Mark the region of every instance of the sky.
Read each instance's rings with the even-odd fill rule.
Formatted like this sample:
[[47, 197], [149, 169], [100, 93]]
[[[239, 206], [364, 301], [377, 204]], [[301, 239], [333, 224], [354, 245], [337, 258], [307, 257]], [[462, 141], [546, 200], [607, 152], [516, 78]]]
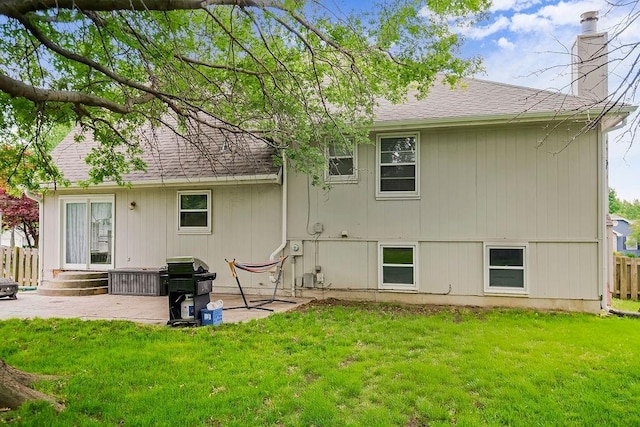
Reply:
[[[633, 2], [627, 7], [611, 7], [606, 0], [580, 0], [572, 1], [544, 0], [493, 0], [487, 19], [472, 26], [455, 29], [466, 39], [460, 54], [464, 57], [478, 55], [482, 58], [485, 71], [475, 77], [482, 79], [530, 87], [570, 92], [570, 58], [569, 53], [577, 35], [581, 33], [580, 14], [589, 11], [599, 11], [598, 32], [608, 31], [609, 35], [620, 34], [612, 42], [610, 50], [622, 43], [636, 43], [640, 41], [640, 18], [625, 28], [625, 17], [629, 15], [630, 7], [639, 7]], [[615, 189], [619, 198], [631, 201], [640, 198], [640, 135], [633, 140], [627, 131], [615, 131], [609, 135], [609, 186]], [[621, 77], [631, 69], [631, 60], [616, 60], [616, 54], [610, 53], [609, 78], [610, 92], [622, 83]], [[339, 2], [344, 8], [365, 9], [373, 3], [365, 0], [343, 0]], [[626, 102], [640, 106], [640, 93], [633, 98], [628, 98]]]

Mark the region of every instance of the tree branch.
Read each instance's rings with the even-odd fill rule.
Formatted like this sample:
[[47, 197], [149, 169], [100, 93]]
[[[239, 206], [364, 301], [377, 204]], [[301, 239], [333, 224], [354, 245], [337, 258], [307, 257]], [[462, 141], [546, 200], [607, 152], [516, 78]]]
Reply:
[[97, 96], [80, 92], [52, 90], [39, 88], [26, 84], [21, 81], [12, 78], [0, 72], [0, 91], [4, 92], [13, 97], [20, 97], [25, 98], [35, 103], [50, 102], [57, 102], [77, 104], [105, 108], [116, 113], [126, 114], [133, 111], [130, 105], [125, 106]]
[[0, 15], [15, 17], [32, 12], [54, 9], [105, 11], [127, 10], [138, 11], [166, 11], [202, 9], [212, 5], [250, 7], [264, 8], [269, 7], [283, 9], [282, 5], [278, 2], [269, 0], [26, 0], [2, 0], [0, 4]]

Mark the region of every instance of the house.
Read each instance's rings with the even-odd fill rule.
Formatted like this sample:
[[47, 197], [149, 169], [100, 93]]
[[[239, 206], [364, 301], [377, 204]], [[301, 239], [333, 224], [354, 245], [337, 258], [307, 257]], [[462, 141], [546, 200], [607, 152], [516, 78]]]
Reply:
[[[575, 57], [585, 59], [575, 64], [576, 96], [472, 79], [455, 90], [436, 83], [427, 99], [417, 99], [412, 93], [403, 105], [380, 102], [371, 131], [371, 144], [357, 146], [353, 152], [329, 149], [326, 181], [333, 186], [329, 191], [311, 185], [307, 177], [273, 165], [274, 150], [248, 137], [242, 141], [229, 141], [237, 136], [202, 130], [202, 147], [191, 146], [175, 134], [147, 128], [143, 139], [158, 143], [145, 149], [148, 171], [129, 174], [130, 189], [107, 183], [85, 189], [76, 185], [56, 189], [44, 196], [41, 249], [43, 258], [41, 277], [47, 281], [59, 270], [107, 270], [115, 268], [159, 268], [169, 256], [192, 255], [205, 261], [218, 275], [214, 288], [220, 292], [237, 292], [224, 258], [263, 262], [271, 256], [288, 255], [281, 294], [404, 302], [598, 311], [606, 301], [609, 258], [605, 220], [608, 207], [606, 158], [607, 132], [622, 123], [633, 107], [620, 106], [593, 122], [606, 107], [606, 74], [589, 81], [606, 66], [606, 35], [589, 28], [576, 40]], [[82, 160], [92, 145], [90, 140], [78, 145], [70, 135], [52, 153], [67, 178], [73, 182], [87, 178], [87, 168]], [[272, 288], [268, 278], [249, 274], [242, 279], [247, 293], [264, 294]]]
[[619, 252], [623, 254], [631, 254], [636, 256], [640, 256], [640, 249], [638, 249], [638, 242], [630, 238], [632, 221], [618, 215], [611, 214], [611, 219], [613, 222], [613, 233], [615, 237], [615, 242], [613, 246], [615, 252]]

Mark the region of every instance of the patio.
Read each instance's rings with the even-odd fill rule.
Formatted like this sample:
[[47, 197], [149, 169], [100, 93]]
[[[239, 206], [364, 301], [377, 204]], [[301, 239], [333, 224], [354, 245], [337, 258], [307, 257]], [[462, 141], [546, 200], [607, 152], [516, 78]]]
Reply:
[[[136, 296], [104, 294], [87, 296], [56, 297], [39, 295], [34, 291], [19, 291], [17, 300], [0, 299], [0, 319], [20, 318], [24, 319], [33, 318], [79, 318], [85, 320], [128, 320], [141, 323], [166, 325], [169, 317], [167, 296]], [[268, 317], [272, 312], [254, 309], [250, 310], [244, 308], [223, 311], [223, 323], [235, 323]], [[211, 293], [211, 301], [223, 300], [225, 307], [243, 306], [241, 295], [221, 294]], [[277, 312], [288, 311], [308, 302], [310, 298], [289, 298], [297, 304], [282, 303], [276, 302], [265, 306]], [[249, 296], [247, 300], [258, 298]]]

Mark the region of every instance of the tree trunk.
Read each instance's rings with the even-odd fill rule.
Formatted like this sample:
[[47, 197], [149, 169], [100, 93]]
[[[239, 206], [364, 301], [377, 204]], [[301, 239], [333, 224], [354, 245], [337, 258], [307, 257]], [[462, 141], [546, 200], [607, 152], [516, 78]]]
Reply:
[[50, 402], [58, 412], [65, 407], [52, 396], [40, 392], [31, 388], [31, 384], [36, 381], [42, 379], [54, 379], [59, 377], [53, 376], [37, 375], [24, 372], [14, 368], [6, 363], [4, 360], [0, 359], [0, 408], [6, 408], [15, 409], [27, 401], [34, 400], [44, 400]]

